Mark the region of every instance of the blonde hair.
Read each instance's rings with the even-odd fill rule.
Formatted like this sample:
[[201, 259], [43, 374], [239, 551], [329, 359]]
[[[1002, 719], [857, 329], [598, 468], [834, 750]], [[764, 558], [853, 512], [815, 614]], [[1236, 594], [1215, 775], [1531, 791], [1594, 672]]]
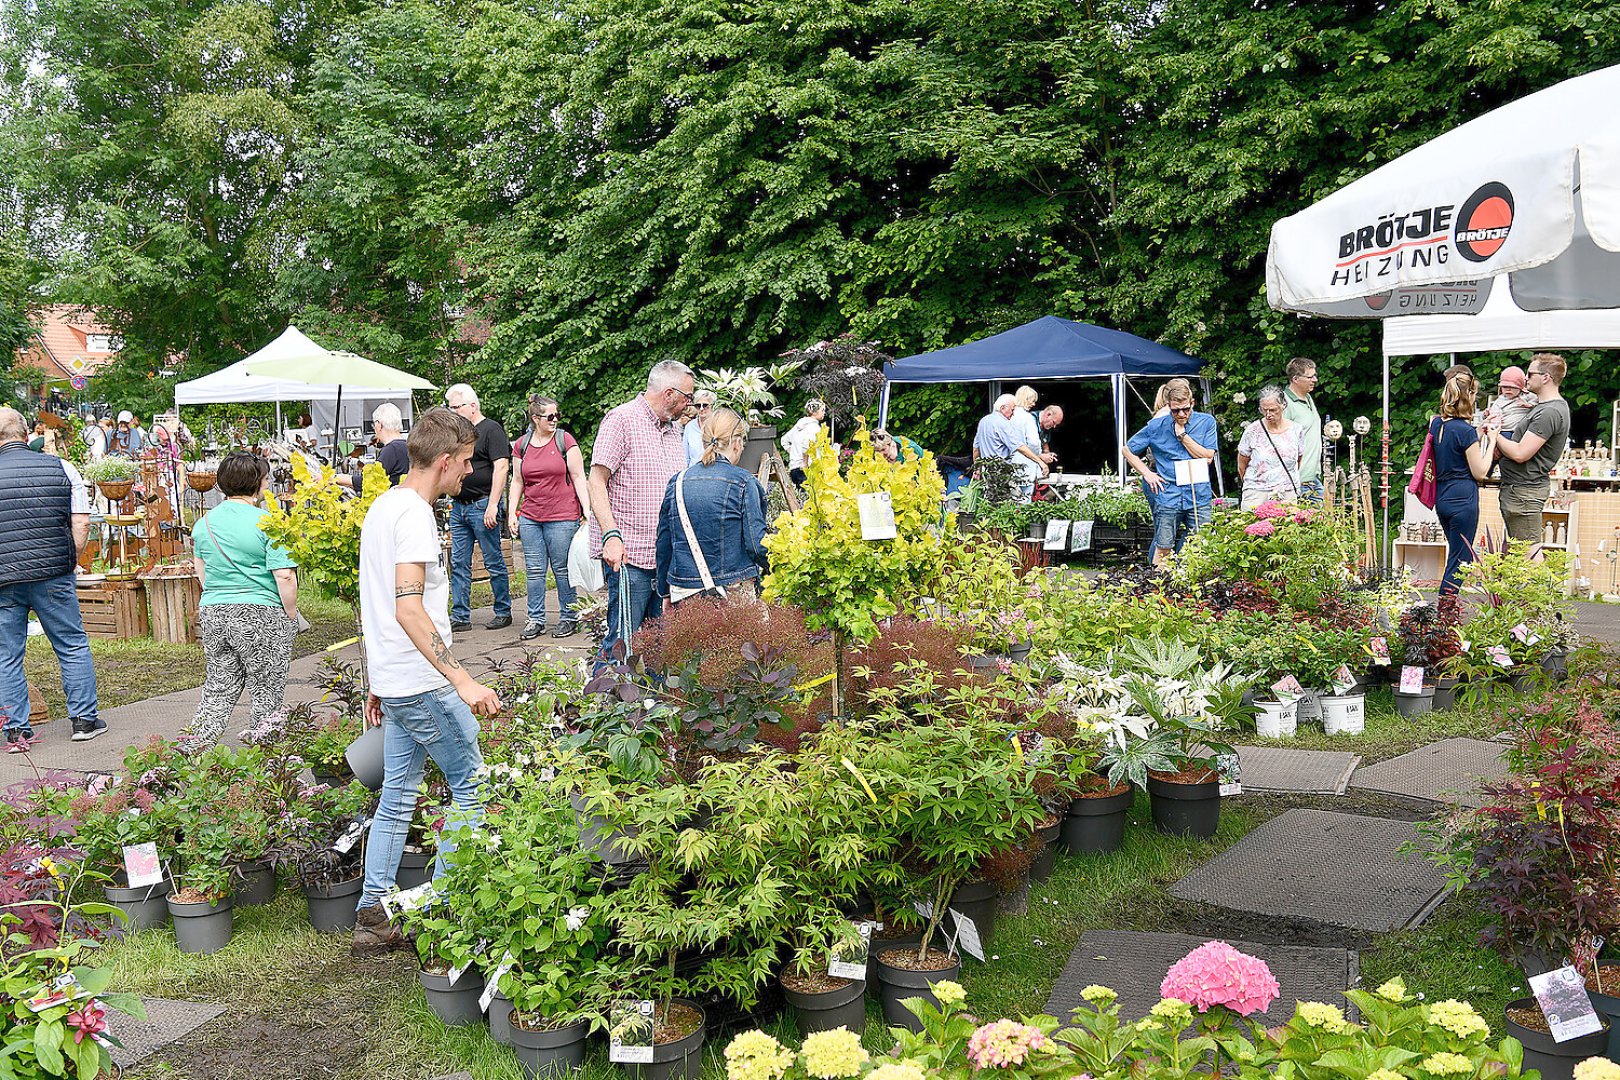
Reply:
[[1552, 353], [1537, 353], [1532, 355], [1531, 362], [1539, 365], [1546, 379], [1555, 384], [1561, 384], [1567, 372], [1567, 365], [1565, 360], [1561, 355]]
[[1191, 385], [1185, 378], [1171, 378], [1162, 387], [1167, 404], [1171, 401], [1186, 401], [1190, 402], [1194, 400]]
[[1168, 384], [1161, 384], [1156, 392], [1152, 408], [1154, 416], [1157, 416], [1161, 411], [1167, 407], [1168, 388]]
[[1441, 417], [1446, 418], [1472, 419], [1476, 411], [1477, 382], [1472, 374], [1465, 371], [1454, 374], [1447, 379], [1441, 400]]
[[714, 463], [720, 455], [720, 449], [739, 434], [746, 435], [747, 427], [739, 414], [728, 408], [713, 409], [703, 423], [702, 427], [703, 445], [702, 464], [706, 466]]

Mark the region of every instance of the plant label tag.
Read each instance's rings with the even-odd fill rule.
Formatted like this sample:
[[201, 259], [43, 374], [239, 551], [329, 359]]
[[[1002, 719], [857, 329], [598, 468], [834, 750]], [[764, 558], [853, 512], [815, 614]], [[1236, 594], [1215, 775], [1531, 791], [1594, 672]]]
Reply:
[[859, 494], [857, 498], [863, 541], [893, 540], [898, 536], [890, 494], [886, 491]]
[[157, 884], [163, 880], [164, 876], [155, 842], [123, 846], [123, 859], [129, 887], [138, 888]]
[[79, 987], [76, 977], [69, 971], [61, 975], [45, 986], [33, 997], [27, 1000], [26, 1005], [31, 1011], [38, 1013], [50, 1008], [66, 1003], [73, 998], [79, 996]]
[[1209, 464], [1206, 460], [1195, 458], [1174, 461], [1175, 480], [1176, 486], [1190, 486], [1198, 484], [1208, 484], [1210, 480], [1210, 473]]
[[1351, 691], [1355, 685], [1355, 678], [1347, 665], [1341, 664], [1334, 674], [1332, 681], [1332, 688], [1336, 696], [1343, 696]]
[[1304, 688], [1293, 674], [1289, 674], [1280, 679], [1270, 687], [1277, 696], [1278, 700], [1285, 701], [1303, 696]]
[[353, 821], [344, 832], [332, 845], [332, 850], [340, 854], [346, 854], [353, 849], [370, 823], [371, 819], [367, 817]]
[[652, 1000], [617, 1001], [610, 1009], [609, 1054], [610, 1062], [630, 1064], [651, 1064], [653, 1059], [654, 1016]]
[[412, 912], [428, 906], [439, 898], [430, 881], [411, 889], [387, 894], [382, 899], [385, 910], [391, 918], [397, 913]]
[[1527, 639], [1531, 636], [1531, 632], [1526, 624], [1522, 622], [1512, 628], [1510, 631], [1511, 636], [1521, 643], [1528, 643]]
[[1047, 521], [1043, 549], [1049, 551], [1064, 551], [1067, 547], [1069, 531], [1071, 522], [1063, 520]]
[[1572, 965], [1529, 978], [1529, 984], [1541, 1008], [1555, 1042], [1563, 1042], [1602, 1030], [1602, 1023], [1595, 1010], [1583, 978]]
[[473, 960], [470, 956], [467, 961], [451, 969], [447, 974], [447, 984], [453, 986], [472, 964]]
[[1401, 693], [1412, 695], [1420, 694], [1423, 688], [1425, 668], [1421, 666], [1405, 665], [1401, 670], [1399, 687]]
[[500, 980], [516, 964], [516, 958], [508, 951], [503, 956], [501, 961], [488, 977], [485, 987], [479, 998], [480, 1011], [487, 1013], [495, 995], [498, 991]]
[[970, 955], [981, 962], [985, 962], [985, 952], [974, 920], [953, 908], [949, 910], [953, 917], [957, 931], [957, 944]]
[[1506, 647], [1499, 645], [1492, 645], [1485, 650], [1493, 663], [1504, 668], [1510, 668], [1514, 665], [1510, 652]]
[[828, 976], [865, 981], [867, 974], [867, 968], [874, 925], [870, 922], [861, 922], [855, 926], [858, 937], [854, 940], [843, 940], [835, 943], [829, 951]]
[[1072, 523], [1070, 535], [1069, 551], [1073, 553], [1090, 550], [1092, 545], [1092, 539], [1093, 521], [1076, 521]]
[[924, 919], [931, 919], [933, 914], [931, 902], [922, 900], [913, 901], [913, 910]]
[[1220, 781], [1219, 795], [1223, 797], [1239, 795], [1242, 793], [1240, 756], [1235, 752], [1217, 755], [1215, 765]]
[[1388, 647], [1386, 638], [1382, 636], [1371, 638], [1369, 646], [1373, 663], [1379, 665], [1387, 665], [1389, 661]]

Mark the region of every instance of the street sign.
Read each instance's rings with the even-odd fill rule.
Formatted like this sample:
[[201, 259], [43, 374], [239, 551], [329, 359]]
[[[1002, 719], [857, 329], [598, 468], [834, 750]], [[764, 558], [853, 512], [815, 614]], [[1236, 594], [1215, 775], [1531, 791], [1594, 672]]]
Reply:
[[91, 363], [88, 357], [78, 354], [69, 358], [66, 365], [72, 375], [83, 376], [91, 370]]
[[87, 386], [87, 380], [83, 375], [75, 374], [70, 377], [70, 384], [75, 391], [83, 391]]

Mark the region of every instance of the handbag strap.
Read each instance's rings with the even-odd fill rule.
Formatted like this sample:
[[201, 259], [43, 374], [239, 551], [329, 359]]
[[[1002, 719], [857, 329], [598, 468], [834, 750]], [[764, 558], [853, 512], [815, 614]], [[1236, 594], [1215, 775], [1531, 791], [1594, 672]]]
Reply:
[[676, 475], [676, 505], [683, 529], [705, 591], [712, 591], [716, 587], [713, 578], [692, 526], [684, 499], [684, 470]]
[[1293, 470], [1289, 469], [1287, 462], [1283, 459], [1279, 449], [1267, 427], [1263, 419], [1258, 422], [1285, 473], [1289, 480], [1295, 494], [1296, 500], [1302, 497], [1298, 483]]
[[209, 519], [210, 515], [205, 513], [202, 522], [210, 540], [216, 551], [240, 574], [246, 576], [246, 572], [235, 561], [217, 540], [212, 531]]

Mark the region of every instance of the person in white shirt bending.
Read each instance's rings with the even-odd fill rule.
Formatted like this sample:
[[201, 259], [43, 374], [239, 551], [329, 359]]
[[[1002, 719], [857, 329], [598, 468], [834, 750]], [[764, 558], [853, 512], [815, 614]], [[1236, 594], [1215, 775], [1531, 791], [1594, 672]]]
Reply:
[[781, 438], [781, 443], [788, 455], [789, 477], [795, 485], [802, 486], [805, 480], [804, 464], [807, 452], [820, 430], [826, 415], [825, 403], [817, 399], [811, 399], [806, 403], [804, 416], [793, 425]]
[[455, 494], [468, 474], [476, 436], [473, 424], [448, 408], [432, 408], [418, 419], [406, 442], [411, 468], [399, 485], [378, 497], [367, 513], [360, 538], [360, 586], [362, 622], [370, 691], [365, 708], [367, 726], [383, 726], [384, 781], [366, 852], [364, 882], [352, 944], [355, 958], [368, 958], [410, 948], [408, 940], [390, 922], [380, 902], [392, 890], [427, 758], [431, 757], [446, 777], [457, 811], [441, 836], [435, 876], [443, 871], [443, 855], [453, 848], [455, 828], [481, 819], [479, 727], [475, 714], [494, 715], [501, 706], [496, 692], [474, 680], [450, 651], [449, 581], [440, 561], [442, 544], [432, 506], [439, 496]]

